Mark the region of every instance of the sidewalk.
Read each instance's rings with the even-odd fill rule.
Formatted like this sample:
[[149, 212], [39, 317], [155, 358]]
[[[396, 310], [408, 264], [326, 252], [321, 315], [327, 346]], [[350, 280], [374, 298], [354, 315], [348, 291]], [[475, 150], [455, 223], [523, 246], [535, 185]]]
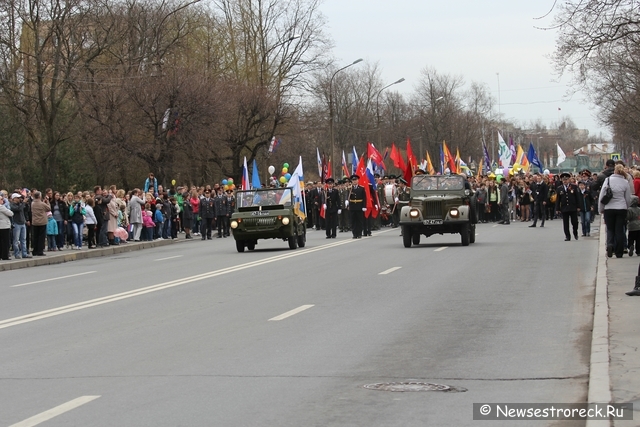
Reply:
[[[607, 292], [609, 307], [609, 371], [612, 402], [617, 403], [633, 403], [634, 409], [634, 421], [614, 421], [613, 426], [640, 426], [640, 297], [626, 296], [625, 292], [632, 290], [634, 286], [640, 260], [638, 256], [629, 257], [625, 254], [622, 259], [612, 258], [606, 259], [606, 270]], [[604, 248], [604, 235], [601, 234], [601, 244]]]
[[8, 261], [0, 261], [0, 272], [10, 270], [39, 266], [56, 264], [78, 260], [99, 257], [127, 252], [163, 246], [185, 241], [184, 235], [180, 235], [177, 239], [171, 239], [137, 242], [129, 242], [104, 248], [89, 249], [85, 246], [80, 250], [66, 249], [62, 251], [49, 252], [45, 252], [45, 256], [36, 257], [25, 259], [14, 259], [11, 253], [12, 259]]

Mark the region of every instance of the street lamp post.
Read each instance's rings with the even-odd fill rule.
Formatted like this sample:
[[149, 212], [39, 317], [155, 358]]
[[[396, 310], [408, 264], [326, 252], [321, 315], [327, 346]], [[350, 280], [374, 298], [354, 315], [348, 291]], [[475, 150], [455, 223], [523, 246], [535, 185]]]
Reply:
[[353, 62], [341, 68], [334, 72], [330, 80], [329, 93], [329, 111], [330, 115], [329, 119], [330, 123], [330, 133], [331, 155], [331, 159], [332, 163], [331, 166], [332, 170], [330, 171], [333, 178], [334, 174], [334, 167], [336, 163], [334, 149], [334, 123], [333, 118], [334, 114], [333, 109], [333, 95], [332, 84], [336, 74], [364, 60], [360, 58]]
[[376, 113], [377, 121], [378, 143], [379, 148], [381, 145], [380, 118], [379, 109], [379, 97], [382, 92], [383, 91], [389, 87], [396, 84], [402, 83], [406, 79], [402, 78], [384, 87], [379, 91], [378, 92], [376, 96]]

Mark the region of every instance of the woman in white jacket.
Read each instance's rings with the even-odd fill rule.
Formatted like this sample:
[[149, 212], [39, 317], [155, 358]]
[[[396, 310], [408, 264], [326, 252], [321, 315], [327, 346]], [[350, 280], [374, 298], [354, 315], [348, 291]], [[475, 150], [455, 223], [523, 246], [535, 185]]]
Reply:
[[9, 255], [11, 243], [10, 239], [11, 219], [13, 212], [5, 205], [4, 194], [0, 191], [0, 260], [10, 260]]

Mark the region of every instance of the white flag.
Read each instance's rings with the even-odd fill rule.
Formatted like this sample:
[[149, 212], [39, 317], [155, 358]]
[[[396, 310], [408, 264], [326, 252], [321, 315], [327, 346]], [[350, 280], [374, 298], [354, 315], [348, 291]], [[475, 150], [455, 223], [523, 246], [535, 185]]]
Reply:
[[512, 156], [511, 151], [502, 137], [498, 130], [499, 147], [499, 151], [500, 165], [504, 168], [509, 168]]
[[555, 166], [558, 166], [567, 159], [565, 154], [558, 144], [557, 145], [557, 165]]

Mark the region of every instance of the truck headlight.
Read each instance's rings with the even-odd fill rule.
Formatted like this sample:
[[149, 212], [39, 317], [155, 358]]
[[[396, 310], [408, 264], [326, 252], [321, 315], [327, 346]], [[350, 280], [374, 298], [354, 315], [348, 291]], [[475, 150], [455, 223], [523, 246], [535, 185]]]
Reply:
[[419, 210], [415, 209], [412, 209], [409, 214], [411, 218], [418, 218], [419, 216]]
[[284, 217], [283, 219], [282, 217], [282, 224], [284, 225], [288, 225], [290, 221], [288, 217]]
[[236, 229], [238, 226], [238, 222], [236, 220], [232, 220], [234, 221], [231, 221], [230, 226], [232, 229]]
[[449, 213], [452, 218], [458, 218], [460, 214], [459, 210], [456, 208], [452, 208]]

